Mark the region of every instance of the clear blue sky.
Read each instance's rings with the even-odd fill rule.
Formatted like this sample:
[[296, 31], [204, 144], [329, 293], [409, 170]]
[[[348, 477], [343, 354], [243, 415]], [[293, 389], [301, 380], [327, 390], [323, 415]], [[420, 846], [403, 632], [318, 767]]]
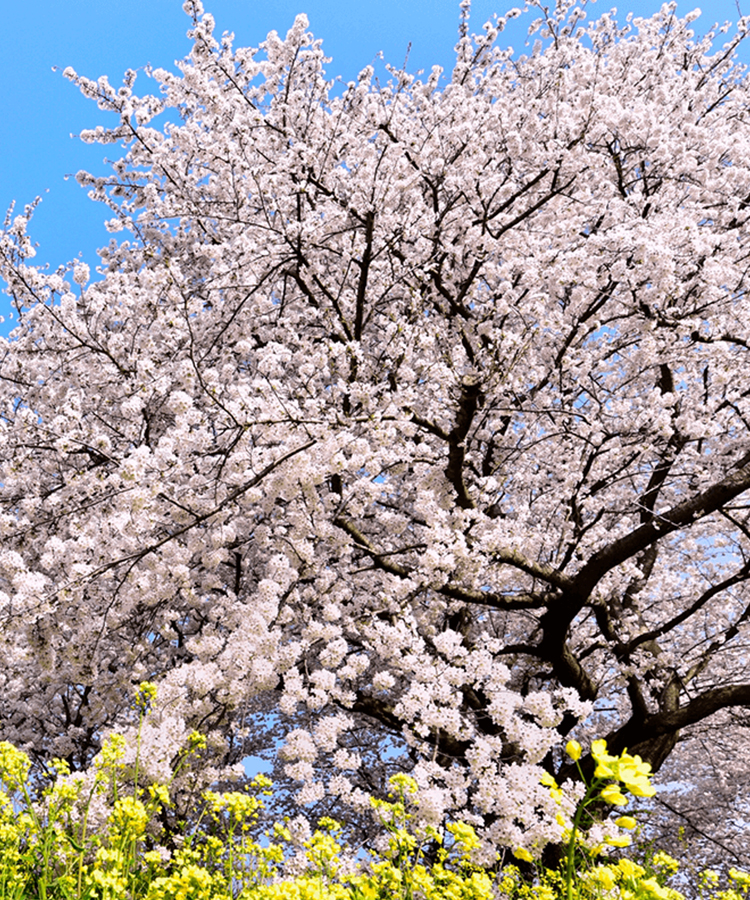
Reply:
[[[107, 209], [89, 201], [74, 179], [64, 181], [64, 175], [83, 169], [102, 172], [102, 157], [119, 155], [114, 147], [86, 146], [69, 135], [107, 120], [91, 101], [87, 101], [60, 73], [66, 65], [93, 79], [105, 73], [117, 85], [125, 69], [151, 65], [169, 68], [190, 50], [185, 33], [190, 22], [182, 10], [182, 0], [9, 0], [3, 11], [5, 42], [0, 59], [0, 214], [15, 198], [18, 212], [39, 194], [44, 198], [32, 222], [31, 237], [39, 245], [36, 263], [48, 262], [54, 267], [81, 254], [92, 266], [97, 263], [96, 248], [109, 241], [102, 224]], [[410, 69], [429, 68], [437, 62], [450, 70], [458, 20], [458, 0], [204, 0], [205, 7], [215, 15], [218, 35], [225, 30], [236, 32], [236, 45], [257, 45], [272, 28], [284, 34], [298, 12], [307, 12], [314, 35], [323, 38], [325, 53], [333, 58], [328, 73], [350, 80], [382, 50], [387, 61], [400, 64], [411, 41]], [[715, 21], [737, 20], [736, 0], [706, 0], [698, 27], [703, 32]], [[473, 0], [472, 23], [477, 32], [493, 12], [501, 12], [523, 0]], [[618, 8], [622, 19], [629, 10], [648, 16], [660, 6], [658, 0], [631, 0]], [[526, 35], [518, 30], [505, 34], [505, 42], [521, 52]], [[590, 18], [610, 9], [611, 0], [601, 0], [588, 10]], [[680, 0], [679, 10], [682, 14], [695, 7], [696, 2]], [[142, 78], [136, 86], [145, 91], [148, 82]], [[750, 0], [742, 0], [744, 13], [749, 11]], [[742, 55], [750, 62], [750, 47]], [[0, 298], [0, 313], [8, 307]]]

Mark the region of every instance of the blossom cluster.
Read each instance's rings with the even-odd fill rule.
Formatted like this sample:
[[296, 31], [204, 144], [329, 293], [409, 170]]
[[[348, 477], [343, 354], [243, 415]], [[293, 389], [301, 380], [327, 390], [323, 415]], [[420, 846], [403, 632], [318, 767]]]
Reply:
[[[750, 536], [744, 508], [750, 484], [748, 245], [750, 238], [750, 82], [733, 57], [749, 23], [700, 37], [669, 3], [651, 18], [588, 20], [573, 0], [529, 5], [531, 46], [522, 57], [498, 44], [509, 13], [472, 35], [464, 2], [454, 70], [417, 75], [394, 68], [381, 80], [369, 65], [349, 84], [332, 86], [322, 45], [299, 15], [285, 36], [273, 31], [258, 47], [235, 47], [197, 0], [187, 0], [192, 50], [173, 70], [126, 71], [121, 87], [65, 69], [64, 75], [116, 123], [83, 131], [83, 139], [122, 150], [105, 174], [79, 172], [78, 181], [107, 211], [112, 238], [96, 265], [35, 266], [29, 230], [33, 207], [7, 219], [0, 234], [0, 266], [18, 325], [0, 344], [0, 715], [6, 739], [30, 752], [38, 775], [61, 757], [87, 785], [105, 734], [141, 735], [137, 766], [156, 783], [166, 783], [175, 751], [197, 729], [207, 737], [200, 789], [243, 779], [242, 759], [258, 755], [274, 766], [285, 814], [316, 810], [344, 819], [359, 837], [368, 836], [370, 798], [382, 799], [394, 771], [414, 778], [418, 816], [425, 828], [455, 818], [475, 826], [488, 860], [499, 847], [531, 849], [562, 841], [583, 787], [555, 798], [542, 777], [564, 784], [572, 772], [559, 747], [562, 735], [631, 747], [632, 758], [597, 756], [598, 770], [632, 789], [671, 758], [687, 759], [691, 727], [732, 722], [729, 712], [750, 699]], [[158, 698], [143, 728], [127, 699], [139, 682], [158, 683]], [[736, 753], [725, 796], [750, 775]], [[96, 793], [89, 813], [99, 825], [110, 815]], [[198, 790], [181, 771], [176, 798]], [[709, 764], [695, 778], [716, 779]]]

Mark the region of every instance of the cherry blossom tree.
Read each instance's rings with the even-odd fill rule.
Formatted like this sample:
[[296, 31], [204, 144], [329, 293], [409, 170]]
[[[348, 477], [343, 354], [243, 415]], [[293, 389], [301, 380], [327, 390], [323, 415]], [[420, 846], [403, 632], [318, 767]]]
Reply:
[[[77, 179], [110, 209], [113, 234], [94, 276], [82, 262], [53, 271], [33, 266], [27, 214], [6, 219], [0, 249], [17, 323], [0, 356], [1, 698], [3, 737], [31, 750], [41, 765], [54, 754], [86, 767], [108, 728], [127, 725], [132, 686], [147, 678], [159, 683], [159, 727], [144, 737], [145, 764], [158, 771], [193, 727], [209, 733], [208, 780], [229, 776], [248, 753], [273, 752], [302, 806], [363, 812], [392, 769], [409, 770], [420, 785], [419, 812], [429, 822], [456, 814], [480, 825], [490, 845], [512, 847], [560, 839], [555, 805], [538, 779], [545, 770], [562, 780], [574, 774], [559, 749], [566, 735], [606, 737], [612, 750], [639, 753], [657, 770], [673, 763], [697, 785], [711, 774], [694, 749], [701, 733], [742, 741], [741, 709], [750, 703], [750, 385], [748, 79], [733, 57], [748, 22], [697, 37], [671, 4], [649, 19], [585, 21], [584, 9], [562, 0], [554, 11], [533, 5], [528, 54], [499, 49], [508, 13], [472, 35], [464, 1], [454, 70], [417, 76], [392, 68], [384, 85], [369, 67], [346, 86], [326, 81], [324, 52], [300, 15], [284, 39], [273, 32], [259, 48], [234, 49], [232, 34], [217, 38], [198, 0], [187, 0], [194, 49], [176, 73], [154, 69], [155, 94], [137, 95], [131, 70], [119, 89], [66, 70], [65, 75], [117, 121], [80, 137], [126, 148], [105, 177], [80, 172]], [[745, 758], [733, 761], [733, 784], [748, 776]]]

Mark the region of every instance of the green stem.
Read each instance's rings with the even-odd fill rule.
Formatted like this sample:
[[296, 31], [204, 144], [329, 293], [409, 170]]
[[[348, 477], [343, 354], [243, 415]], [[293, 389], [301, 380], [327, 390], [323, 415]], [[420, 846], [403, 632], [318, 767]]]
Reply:
[[583, 799], [578, 805], [574, 816], [572, 828], [566, 856], [565, 877], [565, 888], [566, 900], [573, 900], [573, 881], [575, 862], [576, 839], [583, 815], [599, 789], [599, 780], [595, 779], [589, 786], [587, 783], [578, 761], [575, 762], [582, 780], [587, 789]]

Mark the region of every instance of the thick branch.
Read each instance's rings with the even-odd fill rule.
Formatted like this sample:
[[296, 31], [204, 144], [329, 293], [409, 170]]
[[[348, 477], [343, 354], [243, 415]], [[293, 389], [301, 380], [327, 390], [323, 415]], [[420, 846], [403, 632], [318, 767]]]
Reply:
[[[488, 591], [479, 591], [447, 584], [430, 588], [437, 593], [448, 598], [504, 610], [535, 609], [544, 607], [557, 600], [559, 595], [553, 591], [525, 592], [503, 595]], [[356, 545], [368, 554], [372, 560], [374, 567], [401, 578], [414, 577], [415, 571], [386, 559], [397, 551], [379, 552], [354, 523], [341, 516], [335, 518], [333, 524], [340, 528], [352, 537]], [[553, 585], [558, 579], [565, 583], [565, 577], [548, 567], [528, 561], [518, 553], [508, 551], [506, 555], [496, 554], [495, 558], [538, 577]]]
[[636, 555], [663, 537], [693, 523], [715, 511], [750, 488], [750, 464], [744, 459], [741, 468], [695, 496], [661, 513], [656, 513], [653, 520], [640, 526], [628, 534], [614, 541], [594, 554], [574, 579], [578, 593], [588, 595], [599, 580], [613, 568]]
[[671, 712], [655, 714], [646, 718], [643, 724], [644, 734], [656, 736], [669, 734], [696, 723], [725, 708], [750, 705], [750, 684], [739, 684], [710, 689], [693, 698], [684, 706]]
[[626, 652], [630, 653], [639, 646], [656, 639], [669, 632], [698, 611], [712, 598], [730, 587], [747, 579], [750, 574], [750, 561], [737, 573], [703, 592], [693, 604], [663, 624], [656, 628], [638, 635], [626, 644]]
[[466, 509], [472, 509], [476, 506], [469, 494], [463, 479], [463, 466], [465, 455], [464, 441], [467, 435], [481, 399], [481, 391], [480, 384], [475, 380], [465, 379], [461, 387], [461, 395], [456, 416], [455, 424], [449, 436], [449, 459], [445, 474], [456, 492], [459, 507]]
[[[610, 752], [618, 754], [626, 750], [634, 754], [638, 754], [652, 766], [656, 773], [675, 747], [681, 729], [698, 722], [723, 709], [734, 706], [745, 706], [750, 704], [750, 684], [741, 684], [707, 690], [691, 700], [685, 706], [643, 717], [636, 714], [630, 720], [607, 736], [607, 745]], [[578, 777], [575, 765], [567, 764], [558, 773], [561, 780]], [[580, 760], [583, 775], [588, 778], [593, 774], [594, 761], [588, 756]]]

